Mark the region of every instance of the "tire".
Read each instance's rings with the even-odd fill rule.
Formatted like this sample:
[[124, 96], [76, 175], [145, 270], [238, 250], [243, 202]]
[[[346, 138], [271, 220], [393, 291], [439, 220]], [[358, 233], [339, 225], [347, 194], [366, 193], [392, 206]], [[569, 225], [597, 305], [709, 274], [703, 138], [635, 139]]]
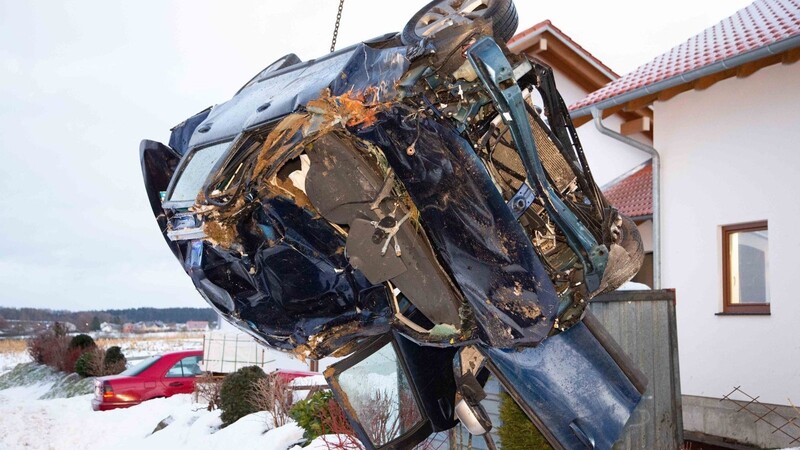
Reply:
[[[513, 0], [485, 0], [486, 8], [475, 14], [484, 18], [491, 19], [493, 23], [493, 30], [494, 38], [501, 41], [506, 42], [515, 34], [518, 24], [518, 15]], [[419, 35], [418, 26], [422, 20], [438, 6], [442, 4], [451, 4], [455, 2], [462, 4], [471, 0], [434, 0], [417, 12], [407, 23], [402, 33], [402, 41], [407, 45], [412, 45], [417, 43], [426, 37], [434, 36], [437, 30], [426, 36]]]

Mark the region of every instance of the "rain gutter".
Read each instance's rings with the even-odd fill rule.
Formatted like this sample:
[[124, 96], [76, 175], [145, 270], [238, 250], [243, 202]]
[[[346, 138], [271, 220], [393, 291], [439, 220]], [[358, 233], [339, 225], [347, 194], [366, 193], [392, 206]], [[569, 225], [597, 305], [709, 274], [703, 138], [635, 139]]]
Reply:
[[760, 59], [787, 51], [800, 46], [800, 34], [782, 40], [745, 53], [730, 57], [708, 65], [631, 91], [572, 111], [570, 115], [573, 120], [593, 113], [594, 109], [603, 110], [620, 105], [647, 95], [654, 94], [678, 85], [689, 82]]
[[653, 289], [661, 289], [661, 227], [660, 174], [660, 156], [657, 150], [653, 147], [621, 134], [605, 126], [602, 122], [602, 110], [598, 108], [592, 108], [591, 111], [594, 121], [595, 126], [600, 133], [610, 137], [646, 153], [652, 156], [652, 209], [653, 233], [652, 237], [653, 251]]

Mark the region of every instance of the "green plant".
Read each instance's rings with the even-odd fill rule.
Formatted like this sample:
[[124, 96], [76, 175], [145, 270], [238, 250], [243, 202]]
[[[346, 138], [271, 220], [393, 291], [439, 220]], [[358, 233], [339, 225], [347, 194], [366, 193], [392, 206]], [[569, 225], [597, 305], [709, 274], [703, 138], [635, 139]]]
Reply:
[[74, 336], [70, 342], [69, 347], [71, 349], [77, 348], [83, 350], [87, 350], [96, 347], [96, 344], [91, 336], [84, 334], [79, 334]]
[[[97, 347], [91, 348], [82, 352], [75, 362], [74, 367], [76, 373], [82, 377], [100, 376], [113, 375], [121, 372], [125, 369], [126, 359], [118, 346], [114, 346], [105, 351]], [[77, 350], [77, 346], [74, 350], [73, 351]]]
[[502, 424], [498, 429], [498, 433], [502, 446], [504, 450], [546, 450], [553, 449], [541, 433], [517, 404], [507, 393], [501, 392], [500, 417]]
[[94, 370], [96, 356], [94, 351], [90, 350], [83, 353], [79, 356], [75, 362], [75, 372], [82, 377], [87, 377], [99, 375]]
[[297, 422], [297, 424], [305, 430], [304, 436], [310, 441], [320, 436], [333, 433], [340, 434], [354, 434], [346, 420], [331, 420], [334, 419], [340, 419], [344, 417], [344, 413], [335, 401], [330, 391], [318, 391], [304, 400], [299, 401], [290, 409], [289, 416]]
[[105, 374], [110, 375], [117, 374], [125, 370], [125, 368], [127, 361], [119, 346], [111, 346], [106, 351], [103, 360], [103, 365], [105, 369]]
[[219, 407], [222, 411], [220, 417], [224, 426], [230, 425], [240, 418], [257, 411], [250, 399], [253, 394], [256, 382], [261, 379], [266, 378], [266, 375], [260, 367], [256, 366], [249, 366], [241, 368], [235, 372], [228, 375], [224, 378], [220, 392], [220, 396]]

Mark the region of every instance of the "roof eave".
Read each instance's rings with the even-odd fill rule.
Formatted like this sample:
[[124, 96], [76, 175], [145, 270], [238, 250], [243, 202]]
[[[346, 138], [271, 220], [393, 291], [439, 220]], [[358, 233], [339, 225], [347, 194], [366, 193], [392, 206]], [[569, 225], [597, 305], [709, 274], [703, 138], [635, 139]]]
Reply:
[[519, 53], [530, 47], [532, 44], [546, 32], [559, 40], [564, 45], [584, 60], [604, 76], [611, 80], [619, 79], [619, 75], [615, 73], [609, 68], [603, 65], [584, 49], [580, 49], [572, 42], [567, 39], [560, 30], [550, 24], [544, 24], [534, 32], [524, 36], [521, 38], [508, 44], [508, 49], [515, 53]]
[[601, 111], [624, 104], [631, 101], [692, 81], [766, 57], [784, 52], [800, 46], [800, 34], [798, 34], [759, 48], [727, 58], [694, 70], [648, 85], [643, 86], [628, 92], [582, 107], [570, 112], [570, 116], [573, 120], [590, 115], [592, 110], [596, 109]]

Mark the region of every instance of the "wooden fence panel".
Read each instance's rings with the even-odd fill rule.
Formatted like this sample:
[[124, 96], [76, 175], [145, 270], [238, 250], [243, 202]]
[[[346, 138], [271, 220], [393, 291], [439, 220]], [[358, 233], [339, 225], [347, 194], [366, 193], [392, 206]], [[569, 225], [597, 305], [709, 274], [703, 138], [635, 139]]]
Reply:
[[675, 308], [675, 292], [671, 290], [652, 291], [617, 291], [592, 300], [590, 311], [616, 341], [633, 362], [649, 379], [644, 398], [631, 417], [617, 446], [622, 449], [654, 448], [661, 449], [676, 449], [682, 446], [682, 419]]

